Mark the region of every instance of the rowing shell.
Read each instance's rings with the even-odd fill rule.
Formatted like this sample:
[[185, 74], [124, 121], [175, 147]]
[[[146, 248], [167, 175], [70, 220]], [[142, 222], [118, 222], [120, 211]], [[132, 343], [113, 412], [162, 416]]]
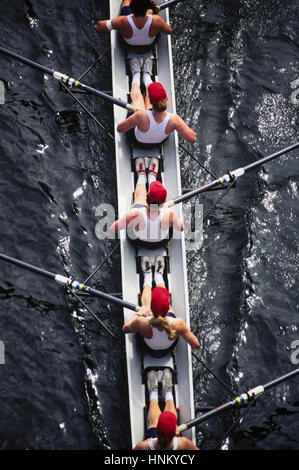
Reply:
[[[126, 349], [128, 384], [132, 447], [144, 439], [144, 433], [146, 426], [146, 414], [145, 410], [147, 405], [146, 384], [144, 373], [147, 369], [169, 367], [176, 369], [174, 391], [176, 406], [178, 410], [178, 424], [190, 420], [194, 415], [194, 407], [191, 348], [184, 340], [180, 339], [176, 348], [174, 357], [169, 355], [161, 359], [156, 359], [146, 354], [141, 356], [135, 334], [126, 334]], [[116, 168], [117, 178], [118, 206], [118, 217], [123, 216], [132, 204], [132, 197], [136, 181], [134, 173], [134, 158], [145, 155], [161, 157], [161, 151], [163, 156], [163, 170], [161, 174], [161, 179], [168, 192], [168, 199], [181, 194], [181, 182], [177, 135], [173, 133], [161, 147], [156, 148], [146, 151], [135, 148], [132, 151], [125, 135], [118, 133], [117, 126], [126, 116], [126, 111], [122, 108], [114, 106]], [[180, 233], [179, 238], [172, 239], [169, 243], [167, 250], [163, 252], [168, 265], [167, 285], [171, 293], [171, 302], [176, 315], [182, 317], [190, 328], [187, 277], [184, 234]], [[136, 250], [123, 231], [120, 237], [122, 289], [123, 298], [138, 304], [142, 288], [141, 275], [137, 267], [139, 257], [145, 253]], [[165, 88], [168, 98], [168, 108], [169, 112], [175, 112], [175, 100], [172, 57], [170, 36], [161, 35], [153, 53], [156, 60], [155, 80], [161, 82]], [[129, 97], [130, 83], [127, 64], [128, 57], [119, 44], [119, 40], [117, 31], [111, 31], [112, 80], [113, 96], [127, 102]], [[110, 19], [120, 14], [119, 0], [110, 0]], [[183, 434], [195, 443], [195, 432], [193, 428]], [[132, 311], [124, 308], [124, 322], [132, 316]], [[168, 11], [164, 10], [159, 14], [168, 22]], [[174, 208], [182, 220], [181, 205]]]

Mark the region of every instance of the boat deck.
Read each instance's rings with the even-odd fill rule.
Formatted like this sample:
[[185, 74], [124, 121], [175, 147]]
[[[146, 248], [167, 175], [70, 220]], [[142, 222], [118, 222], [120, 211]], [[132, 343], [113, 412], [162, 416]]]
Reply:
[[[150, 156], [158, 154], [163, 160], [161, 179], [168, 192], [168, 199], [173, 198], [181, 194], [181, 182], [177, 135], [173, 132], [162, 146], [150, 151], [130, 147], [126, 135], [117, 132], [117, 126], [126, 116], [127, 111], [114, 105], [115, 145], [118, 200], [118, 217], [124, 215], [132, 204], [132, 198], [135, 186], [135, 175], [133, 169], [132, 160], [138, 156]], [[126, 334], [126, 344], [127, 364], [131, 425], [132, 447], [144, 438], [144, 407], [146, 403], [146, 392], [142, 374], [142, 367], [148, 367], [158, 365], [153, 358], [146, 357], [142, 366], [140, 352], [134, 334]], [[189, 327], [189, 318], [188, 293], [184, 234], [181, 233], [169, 242], [167, 255], [169, 268], [168, 278], [173, 308], [176, 315], [182, 317]], [[176, 402], [179, 412], [179, 422], [186, 422], [194, 417], [191, 349], [184, 340], [180, 339], [176, 348], [175, 360], [177, 369]], [[122, 285], [123, 298], [133, 303], [138, 303], [140, 296], [140, 276], [136, 266], [136, 251], [134, 246], [127, 238], [124, 230], [120, 234], [121, 265]], [[170, 36], [161, 35], [154, 52], [156, 56], [156, 73], [155, 80], [162, 82], [168, 97], [168, 108], [169, 112], [175, 112], [175, 102], [171, 42]], [[113, 96], [127, 102], [129, 101], [130, 79], [124, 50], [120, 47], [116, 31], [111, 31], [111, 38], [112, 74]], [[118, 16], [120, 5], [118, 0], [110, 0], [110, 18]], [[128, 320], [133, 314], [130, 310], [124, 308], [124, 321]], [[190, 429], [184, 435], [195, 442], [194, 435], [194, 430]], [[182, 220], [181, 206], [176, 206], [175, 210]], [[168, 21], [167, 9], [162, 11], [161, 16]], [[139, 251], [138, 256], [143, 255]]]

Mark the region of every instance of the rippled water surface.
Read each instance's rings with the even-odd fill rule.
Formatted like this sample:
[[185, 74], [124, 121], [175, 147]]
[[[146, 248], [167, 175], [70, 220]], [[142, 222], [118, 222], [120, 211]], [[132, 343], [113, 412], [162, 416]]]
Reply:
[[[205, 220], [202, 249], [187, 252], [189, 289], [192, 329], [201, 341], [201, 359], [236, 394], [272, 380], [297, 367], [291, 361], [292, 343], [298, 339], [298, 151], [294, 151], [242, 177]], [[114, 152], [112, 105], [90, 96], [78, 96], [104, 127], [99, 127], [52, 79], [26, 65], [0, 55], [0, 80], [5, 84], [5, 104], [0, 105], [0, 159], [1, 252], [49, 270], [85, 280], [116, 244], [113, 240], [99, 241], [95, 235], [96, 207], [103, 202], [117, 206]], [[121, 332], [122, 310], [97, 300], [83, 299], [118, 338], [111, 338], [93, 318], [60, 288], [46, 279], [1, 262], [0, 291], [0, 340], [5, 344], [5, 364], [0, 366], [0, 448], [6, 449], [130, 449], [126, 363]], [[174, 30], [172, 38], [177, 110], [198, 134], [197, 144], [187, 146], [188, 150], [217, 177], [298, 141], [299, 77], [298, 34], [299, 6], [295, 0], [253, 0], [196, 2], [186, 1], [171, 9], [170, 20]], [[97, 37], [92, 28], [97, 19], [109, 17], [108, 1], [0, 0], [0, 45], [45, 65], [78, 77], [103, 53], [101, 61], [83, 80], [104, 92], [111, 90], [109, 36]], [[298, 379], [292, 379], [264, 393], [225, 439], [225, 433], [241, 413], [237, 410], [212, 419], [197, 428], [197, 442], [200, 448], [291, 450], [298, 449]], [[220, 404], [231, 399], [230, 392], [194, 359], [195, 410]], [[119, 255], [117, 251], [93, 278], [93, 284], [106, 292], [121, 293]], [[212, 179], [191, 157], [181, 151], [182, 184], [186, 188], [198, 186]], [[200, 199], [205, 214], [221, 194], [212, 191]]]

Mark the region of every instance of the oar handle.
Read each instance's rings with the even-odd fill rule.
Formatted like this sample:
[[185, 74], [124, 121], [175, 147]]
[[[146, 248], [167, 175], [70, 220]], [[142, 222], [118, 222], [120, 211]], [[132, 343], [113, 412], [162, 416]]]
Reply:
[[136, 108], [132, 105], [128, 103], [126, 105], [126, 109], [130, 111], [135, 112], [136, 110]]
[[187, 424], [184, 423], [184, 424], [179, 425], [176, 429], [176, 433], [178, 433], [178, 434], [183, 432], [187, 430], [188, 429]]

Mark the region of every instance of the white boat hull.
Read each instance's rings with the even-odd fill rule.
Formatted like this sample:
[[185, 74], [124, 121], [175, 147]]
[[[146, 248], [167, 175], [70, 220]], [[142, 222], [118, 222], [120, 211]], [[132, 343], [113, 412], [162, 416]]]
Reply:
[[[144, 428], [145, 385], [142, 383], [141, 360], [134, 334], [127, 334], [126, 339], [126, 345], [127, 365], [131, 427], [132, 447], [144, 439]], [[118, 213], [119, 217], [125, 214], [132, 203], [132, 197], [134, 190], [134, 174], [131, 167], [130, 149], [125, 135], [118, 133], [117, 126], [126, 116], [127, 111], [114, 105], [115, 142], [118, 201]], [[169, 278], [173, 309], [176, 315], [182, 317], [189, 327], [189, 308], [184, 233], [178, 238], [171, 240], [169, 244], [169, 259], [170, 273]], [[179, 423], [186, 422], [194, 417], [194, 405], [192, 375], [192, 362], [191, 349], [184, 340], [180, 339], [176, 348], [177, 383], [176, 388], [176, 405], [179, 410]], [[136, 256], [135, 249], [123, 230], [120, 237], [122, 288], [123, 298], [136, 304], [140, 293], [139, 276], [136, 270]], [[168, 192], [168, 199], [172, 198], [181, 194], [181, 182], [177, 135], [173, 133], [163, 145], [164, 169], [162, 176], [164, 184]], [[162, 82], [168, 97], [168, 108], [169, 112], [175, 112], [175, 101], [171, 44], [170, 36], [161, 35], [157, 47], [157, 73], [156, 80]], [[126, 74], [125, 59], [124, 52], [119, 45], [116, 31], [111, 31], [111, 38], [112, 74], [113, 96], [127, 102], [129, 94], [129, 78]], [[119, 15], [120, 4], [119, 0], [110, 0], [110, 19]], [[194, 427], [183, 434], [195, 442]], [[132, 311], [124, 308], [124, 322], [132, 316]], [[166, 9], [160, 15], [168, 22], [168, 14]], [[177, 213], [182, 218], [181, 207], [176, 206]], [[155, 361], [147, 357], [147, 365]], [[141, 156], [149, 153], [141, 150]]]

